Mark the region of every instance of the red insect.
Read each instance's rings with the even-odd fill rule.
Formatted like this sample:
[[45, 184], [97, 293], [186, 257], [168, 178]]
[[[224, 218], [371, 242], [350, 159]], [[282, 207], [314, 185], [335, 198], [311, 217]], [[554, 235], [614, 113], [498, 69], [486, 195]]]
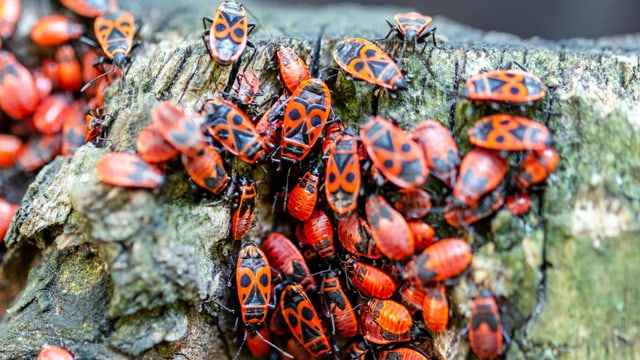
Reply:
[[224, 164], [220, 155], [217, 150], [205, 143], [203, 148], [193, 156], [188, 156], [183, 153], [182, 160], [184, 166], [187, 173], [197, 185], [208, 190], [214, 194], [219, 195], [225, 190], [230, 180], [224, 167]]
[[268, 327], [263, 327], [251, 332], [247, 333], [246, 342], [247, 347], [253, 356], [259, 358], [266, 357], [270, 353], [271, 349], [271, 333]]
[[305, 221], [311, 216], [317, 200], [318, 190], [318, 185], [322, 168], [320, 162], [315, 166], [306, 172], [295, 187], [290, 191], [287, 197], [287, 209], [293, 217], [301, 221]]
[[364, 308], [369, 313], [373, 319], [384, 331], [392, 334], [399, 335], [409, 332], [413, 324], [413, 320], [408, 310], [401, 304], [392, 300], [370, 299]]
[[53, 89], [55, 79], [53, 80], [48, 77], [48, 74], [45, 74], [44, 66], [45, 62], [53, 64], [56, 72], [58, 67], [54, 61], [45, 59], [39, 68], [33, 70], [32, 74], [39, 99], [43, 99], [50, 95]]
[[[203, 41], [213, 61], [220, 65], [225, 66], [230, 65], [240, 58], [248, 42], [248, 35], [255, 26], [254, 24], [248, 24], [246, 13], [242, 5], [229, 0], [225, 0], [219, 6], [215, 14], [215, 18], [207, 17], [203, 17], [203, 26], [205, 29], [202, 34]], [[207, 22], [210, 22], [210, 29], [207, 31]]]
[[302, 160], [309, 152], [321, 135], [330, 113], [331, 99], [330, 91], [323, 81], [319, 79], [314, 78], [303, 81], [291, 96], [286, 106], [284, 115], [283, 128], [281, 143], [281, 156], [294, 162]]
[[335, 140], [337, 138], [342, 135], [345, 129], [345, 124], [341, 120], [337, 119], [330, 122], [326, 125], [324, 139], [322, 143], [322, 152], [325, 156], [328, 152], [330, 147]]
[[18, 211], [19, 207], [18, 205], [12, 204], [7, 201], [3, 198], [0, 198], [0, 244], [2, 243], [5, 236], [10, 226], [12, 220], [16, 212]]
[[424, 184], [428, 175], [428, 170], [423, 153], [417, 143], [411, 139], [409, 135], [390, 121], [380, 116], [376, 116], [368, 119], [360, 129], [360, 137], [375, 168], [389, 181], [401, 188], [417, 188]]
[[547, 92], [547, 86], [536, 76], [523, 70], [496, 70], [494, 71], [484, 72], [470, 77], [466, 80], [465, 85], [461, 91], [460, 96], [475, 101], [484, 101], [507, 102], [518, 104], [526, 104], [544, 98]]
[[266, 158], [265, 150], [267, 146], [264, 140], [259, 134], [255, 126], [251, 120], [242, 110], [232, 103], [223, 99], [217, 99], [209, 100], [205, 105], [205, 123], [208, 131], [213, 137], [217, 141], [221, 144], [230, 152], [249, 164], [253, 164]]
[[431, 36], [433, 41], [434, 46], [436, 46], [435, 35], [435, 28], [429, 31], [425, 32], [427, 28], [432, 22], [432, 18], [415, 12], [409, 12], [405, 13], [399, 13], [394, 15], [394, 25], [387, 20], [386, 21], [391, 28], [386, 37], [388, 37], [393, 32], [404, 41], [399, 57], [402, 58], [408, 42], [413, 43], [414, 52], [419, 42], [427, 42], [425, 41], [428, 36]]
[[131, 13], [125, 10], [113, 8], [95, 18], [94, 23], [94, 32], [97, 40], [105, 55], [97, 60], [98, 64], [107, 63], [113, 64], [111, 68], [101, 75], [93, 79], [83, 86], [82, 91], [89, 87], [96, 81], [111, 74], [118, 68], [123, 69], [131, 62], [130, 53], [137, 44], [134, 45], [135, 29], [135, 20]]
[[206, 143], [204, 136], [198, 124], [201, 120], [201, 116], [195, 113], [189, 114], [185, 113], [183, 109], [177, 105], [167, 102], [162, 102], [154, 108], [151, 114], [151, 120], [154, 127], [159, 131], [163, 138], [182, 153], [188, 157], [192, 157], [202, 151]]
[[496, 188], [502, 181], [508, 169], [508, 163], [507, 159], [501, 156], [496, 152], [479, 148], [474, 148], [467, 153], [460, 164], [460, 170], [457, 181], [453, 189], [453, 197], [452, 201], [457, 205], [465, 205], [470, 206], [476, 203], [481, 196]]
[[399, 293], [401, 302], [411, 314], [412, 316], [421, 311], [423, 306], [424, 300], [427, 295], [424, 287], [420, 286], [412, 286], [405, 284], [400, 288]]
[[288, 90], [293, 93], [303, 81], [310, 79], [310, 73], [306, 64], [295, 52], [295, 51], [285, 44], [278, 44], [276, 48], [276, 53], [279, 65], [281, 79]]
[[238, 84], [238, 88], [235, 96], [238, 100], [241, 105], [247, 105], [251, 103], [259, 91], [260, 82], [258, 76], [252, 71], [247, 70], [242, 73], [237, 75]]
[[62, 116], [64, 119], [62, 126], [62, 145], [61, 152], [63, 156], [70, 156], [81, 146], [85, 143], [85, 117], [81, 109], [82, 103], [78, 101], [67, 107]]
[[104, 113], [103, 108], [99, 107], [94, 111], [89, 109], [85, 115], [86, 133], [85, 143], [91, 142], [95, 139], [99, 138], [100, 140], [99, 136], [106, 132], [106, 126], [110, 123], [112, 119], [111, 115]]
[[63, 348], [56, 346], [52, 345], [48, 345], [41, 350], [38, 355], [37, 360], [74, 360], [74, 356], [67, 350]]
[[147, 163], [141, 158], [136, 155], [122, 152], [112, 152], [104, 155], [97, 161], [95, 170], [98, 177], [104, 183], [115, 186], [134, 188], [146, 188], [153, 189], [158, 188], [163, 185], [165, 178], [161, 170], [155, 166]]
[[435, 236], [435, 229], [424, 221], [415, 220], [417, 221], [408, 221], [407, 223], [413, 236], [415, 251], [421, 251], [433, 243]]
[[280, 145], [283, 121], [282, 117], [287, 101], [288, 103], [289, 96], [285, 95], [281, 95], [276, 102], [274, 102], [270, 108], [262, 115], [256, 124], [256, 129], [259, 135], [263, 137], [267, 146], [266, 153], [271, 156]]
[[393, 60], [377, 46], [373, 43], [367, 40], [359, 38], [349, 38], [338, 43], [333, 52], [333, 58], [340, 68], [349, 75], [357, 79], [386, 88], [393, 91], [407, 89], [407, 84], [400, 70]]
[[117, 8], [117, 0], [59, 0], [63, 5], [68, 8], [80, 15], [87, 17], [94, 18], [102, 14], [108, 10]]
[[472, 250], [468, 243], [463, 240], [454, 238], [446, 238], [438, 241], [429, 246], [420, 254], [408, 262], [405, 267], [404, 275], [410, 284], [417, 286], [423, 285], [428, 283], [446, 280], [454, 277], [460, 274], [468, 268], [471, 262], [472, 256]]
[[546, 149], [530, 152], [520, 165], [515, 176], [515, 184], [523, 190], [534, 184], [544, 181], [556, 168], [559, 161], [559, 154], [552, 148], [546, 148]]
[[471, 206], [458, 207], [452, 202], [448, 202], [444, 210], [445, 219], [451, 226], [458, 227], [462, 226], [465, 227], [492, 214], [503, 206], [504, 202], [504, 191], [503, 186], [499, 186], [498, 188], [485, 195], [476, 203]]
[[375, 317], [367, 311], [362, 311], [360, 318], [360, 331], [365, 340], [371, 343], [381, 345], [412, 340], [412, 336], [411, 332], [400, 334], [396, 334], [386, 331], [375, 321]]
[[21, 8], [21, 0], [3, 0], [0, 4], [0, 36], [2, 39], [6, 39], [10, 38], [13, 34], [18, 20], [20, 16]]
[[19, 166], [26, 171], [33, 171], [47, 163], [61, 153], [62, 137], [60, 133], [50, 135], [36, 135], [32, 137], [24, 144], [17, 157], [16, 161]]
[[392, 260], [403, 260], [412, 255], [415, 249], [415, 245], [412, 232], [403, 216], [389, 205], [385, 199], [379, 194], [368, 199], [365, 205], [365, 209], [368, 223], [370, 227], [371, 235], [375, 242], [377, 247], [382, 254]]
[[274, 269], [290, 278], [292, 280], [302, 285], [307, 291], [311, 291], [317, 287], [315, 280], [311, 274], [304, 258], [295, 245], [286, 237], [279, 233], [270, 233], [262, 242], [261, 247], [268, 259], [270, 264]]
[[252, 332], [266, 323], [267, 312], [270, 304], [271, 294], [271, 269], [266, 256], [256, 245], [246, 245], [240, 250], [236, 267], [236, 284], [242, 319], [246, 331]]
[[289, 333], [289, 329], [282, 315], [282, 311], [280, 307], [276, 306], [271, 312], [271, 317], [269, 323], [269, 328], [270, 332], [276, 335], [284, 335]]
[[235, 198], [232, 210], [230, 233], [234, 240], [239, 240], [246, 236], [253, 224], [255, 213], [256, 198], [257, 194], [254, 181], [242, 175], [239, 180], [238, 189]]
[[513, 216], [517, 216], [522, 215], [526, 213], [530, 210], [531, 204], [531, 198], [526, 194], [522, 193], [507, 197], [506, 201], [506, 205], [508, 209]]
[[8, 134], [0, 134], [0, 167], [9, 167], [13, 166], [21, 149], [23, 144], [20, 138], [14, 135]]
[[52, 134], [60, 132], [65, 119], [64, 116], [66, 114], [67, 108], [71, 107], [70, 100], [66, 95], [60, 94], [53, 94], [42, 100], [38, 106], [33, 117], [33, 124], [37, 130], [44, 134]]
[[330, 220], [326, 213], [321, 210], [314, 210], [309, 218], [304, 221], [304, 238], [299, 239], [303, 245], [311, 248], [323, 259], [331, 261], [335, 256], [335, 252], [333, 234], [333, 228]]
[[310, 300], [300, 284], [289, 284], [285, 286], [280, 298], [280, 304], [284, 318], [296, 340], [314, 357], [321, 357], [331, 354], [332, 348], [321, 322]]
[[34, 112], [40, 100], [38, 91], [35, 85], [35, 82], [31, 72], [18, 62], [14, 55], [9, 52], [4, 50], [0, 50], [0, 108], [8, 115], [17, 119], [23, 119]]
[[452, 186], [456, 178], [460, 161], [460, 157], [458, 147], [449, 130], [440, 123], [430, 119], [425, 119], [412, 130], [412, 137], [420, 146], [424, 154], [427, 166], [433, 175], [442, 181], [448, 186]]
[[180, 153], [173, 145], [165, 140], [153, 124], [150, 124], [142, 130], [139, 134], [136, 141], [136, 149], [139, 156], [149, 163], [159, 163], [167, 161], [175, 157]]
[[339, 219], [338, 222], [337, 229], [338, 239], [345, 250], [354, 255], [371, 259], [379, 259], [382, 255], [377, 248], [374, 240], [370, 235], [370, 231], [368, 223], [360, 217], [359, 218], [355, 212], [344, 219]]
[[345, 354], [345, 359], [352, 360], [365, 360], [367, 355], [370, 348], [369, 344], [362, 340], [356, 340], [349, 344], [344, 352]]
[[471, 314], [468, 325], [469, 341], [472, 352], [482, 359], [491, 359], [498, 356], [502, 347], [502, 329], [501, 318], [498, 306], [494, 298], [488, 290], [483, 289], [480, 295], [473, 298], [471, 308]]
[[404, 215], [408, 219], [418, 219], [426, 216], [431, 209], [431, 201], [429, 193], [419, 188], [410, 188], [406, 189], [401, 189], [397, 191], [398, 197], [394, 203], [394, 208]]
[[357, 334], [358, 324], [356, 314], [348, 298], [342, 289], [339, 279], [334, 271], [330, 270], [325, 276], [321, 288], [322, 298], [324, 309], [330, 313], [332, 317], [332, 322], [335, 328], [334, 331], [338, 336], [345, 338], [352, 338]]
[[344, 268], [350, 279], [357, 289], [366, 297], [374, 297], [382, 299], [386, 299], [391, 297], [397, 288], [398, 286], [394, 279], [384, 271], [376, 267], [357, 261], [355, 257], [350, 257], [343, 264]]
[[382, 360], [430, 360], [430, 358], [424, 354], [417, 350], [404, 347], [387, 350], [383, 350], [378, 354], [377, 359]]
[[63, 15], [55, 14], [42, 17], [35, 23], [31, 29], [30, 36], [33, 41], [38, 45], [45, 46], [50, 46], [59, 45], [72, 40], [80, 38], [86, 31], [85, 27], [80, 23], [74, 21]]
[[358, 196], [360, 192], [361, 182], [360, 164], [358, 154], [358, 147], [356, 137], [350, 134], [341, 134], [332, 143], [327, 152], [327, 167], [325, 181], [325, 191], [327, 202], [338, 218], [347, 216], [355, 210], [357, 206]]
[[82, 71], [80, 63], [76, 55], [75, 51], [71, 45], [62, 45], [55, 51], [55, 60], [57, 64], [56, 79], [58, 88], [64, 91], [78, 91], [82, 85]]
[[495, 150], [517, 151], [526, 150], [541, 150], [550, 146], [552, 141], [549, 129], [544, 125], [524, 117], [514, 116], [507, 114], [494, 114], [479, 119], [473, 126], [468, 129], [468, 134], [470, 142], [479, 147]]
[[446, 293], [446, 288], [441, 282], [432, 286], [426, 287], [426, 295], [422, 306], [423, 310], [423, 320], [429, 329], [435, 332], [441, 332], [445, 330], [448, 322], [449, 314], [449, 306]]

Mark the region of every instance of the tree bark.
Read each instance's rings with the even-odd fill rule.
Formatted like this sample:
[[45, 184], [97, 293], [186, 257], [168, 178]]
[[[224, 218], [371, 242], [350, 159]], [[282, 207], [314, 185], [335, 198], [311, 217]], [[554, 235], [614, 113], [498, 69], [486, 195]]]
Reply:
[[[453, 316], [447, 330], [426, 347], [436, 359], [463, 359], [468, 351], [468, 340], [459, 334], [466, 325], [471, 297], [484, 287], [491, 289], [500, 303], [505, 329], [512, 339], [504, 351], [507, 359], [531, 359], [638, 358], [640, 330], [639, 246], [640, 182], [640, 81], [639, 74], [640, 34], [595, 40], [577, 39], [555, 42], [535, 38], [525, 40], [506, 34], [477, 31], [436, 15], [438, 48], [428, 44], [424, 52], [410, 50], [399, 62], [410, 88], [393, 96], [373, 91], [372, 85], [352, 81], [336, 70], [330, 55], [336, 42], [348, 37], [381, 38], [389, 31], [384, 21], [400, 11], [396, 8], [346, 5], [308, 7], [259, 3], [246, 5], [259, 26], [249, 37], [257, 51], [247, 50], [242, 63], [258, 74], [262, 85], [255, 112], [259, 113], [278, 92], [277, 68], [272, 65], [274, 43], [287, 42], [311, 64], [324, 73], [331, 88], [335, 115], [355, 126], [373, 112], [397, 120], [406, 129], [428, 116], [451, 126], [464, 152], [470, 148], [465, 129], [492, 108], [453, 96], [465, 78], [480, 71], [505, 68], [513, 62], [542, 77], [551, 90], [546, 99], [524, 110], [527, 116], [548, 124], [554, 134], [554, 146], [561, 155], [560, 165], [550, 179], [533, 194], [533, 210], [519, 219], [502, 210], [491, 220], [474, 228], [473, 232], [446, 230], [440, 216], [440, 235], [466, 236], [474, 241], [475, 253], [471, 269], [452, 289]], [[238, 245], [228, 235], [230, 204], [192, 189], [178, 160], [164, 165], [168, 180], [159, 192], [123, 189], [99, 183], [93, 169], [98, 158], [109, 151], [135, 151], [136, 136], [150, 121], [150, 111], [164, 99], [194, 110], [227, 86], [230, 69], [213, 65], [200, 38], [200, 16], [211, 15], [216, 4], [197, 0], [151, 11], [146, 2], [135, 5], [136, 15], [146, 23], [143, 29], [144, 44], [135, 53], [124, 83], [114, 83], [105, 94], [106, 111], [113, 117], [104, 149], [85, 144], [72, 158], [59, 157], [42, 169], [30, 186], [5, 241], [8, 249], [2, 264], [3, 291], [12, 286], [23, 287], [0, 323], [0, 359], [33, 358], [46, 343], [69, 348], [78, 359], [174, 358], [197, 359], [228, 359], [235, 353], [241, 336], [232, 332], [234, 317], [216, 304], [233, 304], [234, 290], [226, 285], [232, 277]], [[248, 238], [257, 242], [275, 226], [287, 226], [282, 213], [272, 214], [273, 195], [279, 190], [270, 186], [275, 167], [265, 165], [253, 168], [231, 161], [229, 172], [251, 171], [258, 182], [258, 219]]]

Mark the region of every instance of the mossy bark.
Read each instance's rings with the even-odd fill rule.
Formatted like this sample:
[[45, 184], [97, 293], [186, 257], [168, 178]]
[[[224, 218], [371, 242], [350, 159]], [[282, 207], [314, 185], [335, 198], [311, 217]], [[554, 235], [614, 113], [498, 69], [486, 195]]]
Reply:
[[[476, 248], [472, 268], [452, 290], [454, 316], [446, 333], [436, 336], [432, 348], [436, 359], [466, 358], [469, 346], [460, 332], [466, 325], [471, 297], [482, 287], [489, 287], [499, 300], [506, 330], [512, 339], [504, 355], [510, 359], [638, 358], [640, 354], [639, 258], [640, 170], [640, 36], [554, 42], [477, 31], [436, 16], [438, 47], [427, 45], [425, 52], [410, 52], [398, 62], [408, 78], [409, 89], [394, 95], [375, 92], [369, 84], [354, 82], [334, 70], [330, 53], [336, 42], [347, 37], [382, 38], [388, 30], [384, 21], [399, 9], [334, 5], [325, 8], [255, 4], [247, 6], [261, 23], [251, 37], [257, 52], [247, 51], [243, 63], [258, 74], [262, 83], [257, 112], [276, 94], [277, 70], [271, 63], [274, 42], [287, 41], [310, 62], [327, 73], [336, 115], [354, 125], [373, 112], [398, 120], [406, 129], [427, 116], [441, 121], [453, 128], [463, 150], [469, 149], [465, 129], [491, 108], [452, 96], [467, 76], [483, 70], [504, 68], [514, 61], [543, 78], [551, 89], [546, 99], [524, 111], [528, 116], [548, 124], [554, 133], [554, 145], [562, 158], [558, 169], [533, 196], [533, 211], [518, 219], [501, 210], [491, 221], [477, 227], [473, 234], [451, 230], [447, 232], [473, 239]], [[163, 21], [153, 21], [143, 33], [145, 41], [129, 69], [126, 82], [111, 85], [105, 100], [107, 112], [113, 116], [105, 149], [86, 144], [71, 158], [60, 157], [42, 169], [29, 189], [5, 241], [8, 248], [2, 266], [4, 281], [25, 286], [0, 322], [0, 359], [33, 358], [45, 344], [63, 345], [80, 358], [228, 358], [234, 355], [239, 336], [231, 332], [233, 316], [217, 309], [235, 295], [229, 287], [237, 245], [228, 236], [229, 204], [192, 189], [178, 160], [163, 165], [169, 179], [160, 191], [128, 190], [100, 184], [93, 170], [98, 157], [109, 151], [134, 151], [137, 133], [150, 122], [150, 111], [160, 100], [171, 100], [191, 109], [226, 87], [230, 69], [213, 65], [200, 39], [200, 16], [211, 15], [215, 5], [193, 0], [173, 10], [149, 12]], [[259, 165], [253, 172], [258, 181], [260, 201], [258, 220], [249, 238], [257, 241], [272, 229], [273, 220], [269, 184], [274, 168]], [[230, 169], [244, 167], [233, 161]]]

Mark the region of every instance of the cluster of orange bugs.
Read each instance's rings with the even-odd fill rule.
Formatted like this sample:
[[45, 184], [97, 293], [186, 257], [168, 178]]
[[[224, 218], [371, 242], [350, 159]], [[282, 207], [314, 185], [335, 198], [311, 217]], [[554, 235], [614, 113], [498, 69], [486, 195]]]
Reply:
[[[304, 60], [283, 42], [273, 47], [283, 94], [262, 114], [249, 106], [260, 90], [260, 78], [246, 69], [236, 77], [237, 89], [205, 102], [199, 111], [188, 112], [178, 104], [163, 101], [152, 110], [150, 124], [138, 134], [135, 153], [107, 153], [96, 164], [96, 174], [102, 182], [119, 187], [161, 189], [168, 166], [157, 166], [179, 156], [186, 173], [199, 188], [232, 201], [230, 237], [240, 241], [235, 273], [238, 310], [244, 332], [236, 358], [245, 346], [255, 357], [377, 359], [430, 360], [428, 341], [449, 327], [450, 308], [447, 292], [468, 269], [474, 252], [467, 240], [451, 237], [440, 238], [426, 219], [434, 219], [431, 190], [430, 180], [447, 194], [442, 205], [443, 219], [451, 226], [465, 229], [505, 206], [516, 216], [528, 211], [528, 188], [545, 180], [558, 164], [558, 154], [551, 146], [551, 133], [544, 125], [523, 117], [500, 113], [481, 118], [468, 131], [469, 141], [477, 147], [461, 156], [451, 132], [437, 120], [426, 119], [408, 131], [381, 115], [369, 116], [359, 124], [342, 122], [332, 114], [332, 93], [323, 80], [312, 74]], [[0, 165], [34, 171], [60, 153], [68, 157], [85, 142], [99, 140], [109, 116], [101, 113], [105, 88], [129, 64], [135, 36], [135, 20], [129, 12], [119, 9], [115, 1], [61, 0], [62, 4], [83, 17], [92, 18], [97, 43], [84, 37], [87, 28], [84, 21], [55, 14], [43, 17], [32, 28], [31, 39], [40, 46], [56, 46], [54, 59], [44, 60], [39, 68], [29, 72], [9, 51], [0, 50], [0, 94], [24, 94], [13, 102], [0, 95], [0, 108], [15, 121], [16, 133], [0, 135]], [[396, 93], [411, 86], [392, 56], [376, 41], [349, 37], [334, 46], [333, 60], [346, 75]], [[247, 39], [253, 29], [241, 4], [224, 0], [212, 17], [203, 18], [202, 40], [213, 62], [219, 66], [238, 65], [246, 48], [255, 46]], [[539, 78], [523, 70], [496, 70], [467, 78], [459, 97], [474, 101], [525, 105], [546, 97], [547, 88]], [[229, 160], [236, 158], [249, 165], [273, 164], [292, 186], [281, 189], [284, 213], [278, 226], [292, 233], [270, 232], [260, 242], [251, 232], [259, 193], [249, 173], [234, 172]], [[503, 348], [502, 327], [497, 299], [484, 287], [471, 300], [467, 337], [472, 351], [481, 359], [498, 358]], [[435, 29], [428, 30], [432, 18], [413, 12], [396, 14], [385, 39], [387, 47], [395, 46], [393, 34], [403, 41], [398, 58], [402, 58], [410, 45], [415, 53], [430, 37], [436, 47]], [[6, 1], [0, 29], [3, 42], [10, 38], [19, 14], [20, 2]], [[0, 201], [0, 232], [4, 234], [18, 206]], [[65, 349], [47, 346], [38, 359], [73, 358]], [[87, 50], [79, 62], [72, 44], [78, 41], [102, 49], [103, 57]], [[516, 170], [508, 172], [509, 151], [523, 157]], [[518, 194], [505, 196], [517, 187]]]

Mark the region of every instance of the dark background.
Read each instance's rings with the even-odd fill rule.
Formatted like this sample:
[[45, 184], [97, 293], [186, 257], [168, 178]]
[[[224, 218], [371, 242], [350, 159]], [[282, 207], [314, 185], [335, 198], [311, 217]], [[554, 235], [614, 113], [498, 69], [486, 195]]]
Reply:
[[[556, 39], [580, 37], [593, 38], [602, 36], [640, 32], [640, 0], [473, 0], [415, 0], [411, 1], [403, 0], [397, 1], [370, 0], [366, 1], [350, 1], [366, 4], [379, 4], [400, 6], [411, 8], [425, 15], [442, 15], [467, 25], [486, 30], [492, 30], [511, 33], [524, 37], [538, 36], [549, 39]], [[340, 2], [335, 0], [283, 0], [283, 2], [296, 3], [324, 4]]]

